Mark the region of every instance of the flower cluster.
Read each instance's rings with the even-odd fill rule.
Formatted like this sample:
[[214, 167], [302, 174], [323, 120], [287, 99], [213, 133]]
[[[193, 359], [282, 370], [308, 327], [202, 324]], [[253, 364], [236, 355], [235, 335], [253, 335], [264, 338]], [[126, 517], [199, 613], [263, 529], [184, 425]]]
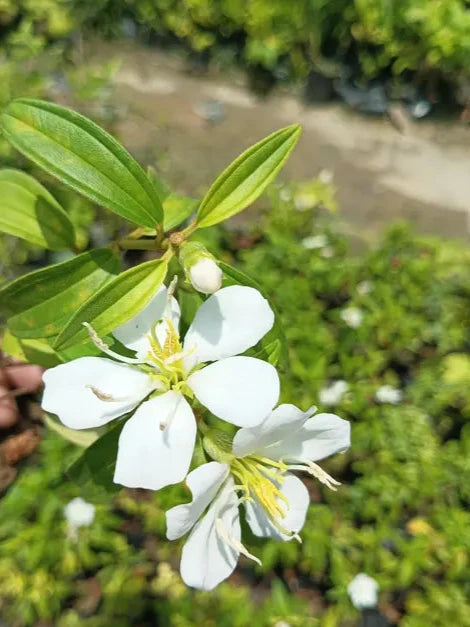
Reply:
[[[137, 316], [114, 331], [113, 337], [128, 349], [125, 355], [114, 351], [88, 326], [90, 336], [104, 355], [82, 357], [49, 369], [44, 375], [45, 388], [42, 405], [46, 411], [56, 414], [67, 427], [74, 429], [97, 428], [125, 416], [118, 447], [114, 481], [123, 486], [156, 490], [185, 480], [192, 494], [192, 502], [171, 508], [167, 513], [167, 537], [172, 540], [189, 533], [182, 552], [181, 569], [182, 579], [191, 586], [209, 591], [232, 573], [241, 554], [258, 562], [241, 541], [240, 506], [254, 535], [286, 541], [296, 539], [305, 522], [309, 499], [305, 484], [293, 473], [306, 472], [333, 490], [339, 484], [318, 465], [318, 461], [348, 448], [350, 441], [349, 423], [333, 414], [315, 414], [315, 407], [304, 412], [290, 404], [278, 405], [280, 386], [277, 370], [269, 362], [242, 354], [258, 343], [273, 326], [274, 316], [268, 301], [254, 288], [236, 285], [218, 290], [204, 301], [183, 338], [179, 334], [180, 307], [173, 294], [176, 286], [161, 287], [150, 303]], [[201, 435], [206, 462], [190, 471], [198, 430]], [[234, 426], [231, 435], [217, 426], [219, 419]]]

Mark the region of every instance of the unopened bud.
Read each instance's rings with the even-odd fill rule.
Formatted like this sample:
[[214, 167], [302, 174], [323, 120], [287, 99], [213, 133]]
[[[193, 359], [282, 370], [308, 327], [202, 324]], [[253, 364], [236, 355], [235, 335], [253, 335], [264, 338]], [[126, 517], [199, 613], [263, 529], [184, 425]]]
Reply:
[[181, 247], [180, 256], [180, 260], [186, 273], [186, 277], [197, 291], [207, 294], [211, 294], [220, 289], [222, 282], [222, 272], [214, 258], [200, 242], [188, 242]]
[[232, 451], [233, 438], [228, 435], [228, 434], [217, 429], [210, 429], [208, 433], [204, 436], [203, 443], [204, 450], [212, 459], [221, 463], [225, 463], [230, 464], [234, 457]]

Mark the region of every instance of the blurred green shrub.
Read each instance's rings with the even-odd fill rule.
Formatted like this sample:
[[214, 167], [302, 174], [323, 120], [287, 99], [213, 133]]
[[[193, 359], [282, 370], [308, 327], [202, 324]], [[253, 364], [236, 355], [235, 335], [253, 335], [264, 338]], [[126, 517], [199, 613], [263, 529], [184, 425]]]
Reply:
[[283, 0], [258, 0], [247, 3], [231, 0], [76, 0], [3, 0], [0, 4], [0, 45], [9, 58], [29, 59], [49, 46], [57, 48], [58, 44], [71, 39], [82, 26], [105, 35], [134, 34], [135, 27], [128, 28], [131, 21], [139, 26], [141, 35], [156, 35], [179, 40], [195, 52], [209, 54], [221, 63], [236, 59], [243, 64], [272, 72], [277, 79], [304, 78], [312, 69], [330, 76], [339, 75], [341, 64], [351, 68], [356, 77], [368, 79], [384, 75], [401, 76], [407, 81], [413, 77], [418, 84], [427, 83], [434, 96], [437, 82], [442, 79], [458, 88], [464, 87], [469, 78], [470, 42], [470, 11], [467, 0], [404, 0], [400, 2], [367, 0], [334, 0], [297, 0], [287, 3]]
[[[320, 203], [334, 209], [334, 193], [327, 185], [318, 182], [271, 188], [270, 210], [241, 232], [211, 229], [207, 234], [220, 257], [255, 277], [273, 297], [288, 336], [290, 355], [283, 374], [283, 393], [303, 407], [316, 403], [321, 410], [333, 411], [352, 421], [352, 450], [328, 463], [328, 471], [344, 483], [335, 494], [308, 480], [312, 503], [302, 535], [303, 543], [261, 543], [251, 537], [250, 549], [264, 561], [260, 568], [243, 561], [231, 580], [210, 594], [188, 591], [179, 580], [176, 545], [165, 540], [164, 511], [188, 494], [182, 485], [157, 493], [123, 490], [110, 505], [104, 495], [67, 482], [63, 472], [78, 452], [52, 433], [46, 435], [37, 464], [26, 468], [0, 504], [0, 614], [17, 627], [33, 625], [40, 619], [61, 627], [154, 624], [182, 627], [196, 625], [224, 627], [252, 625], [274, 627], [280, 620], [294, 626], [342, 626], [359, 618], [348, 600], [346, 586], [362, 570], [379, 580], [381, 609], [392, 619], [407, 627], [450, 624], [470, 627], [470, 421], [470, 358], [469, 354], [470, 254], [466, 245], [411, 234], [405, 225], [394, 226], [375, 250], [351, 257], [345, 240], [335, 232], [335, 219], [321, 217], [315, 209]], [[67, 537], [61, 508], [77, 494], [98, 505], [94, 525], [80, 531], [77, 543]], [[338, 378], [347, 381], [349, 388], [335, 406], [321, 406], [320, 390]], [[384, 383], [401, 389], [404, 399], [397, 404], [380, 403], [374, 395]], [[362, 314], [362, 324], [352, 329], [340, 315], [345, 307], [356, 307]]]
[[86, 0], [76, 4], [80, 17], [105, 34], [122, 32], [122, 17], [130, 18], [139, 24], [144, 32], [174, 37], [184, 42], [195, 52], [210, 52], [216, 59], [236, 58], [243, 63], [273, 72], [277, 78], [304, 78], [312, 69], [328, 75], [338, 74], [341, 65], [346, 65], [362, 78], [370, 79], [385, 74], [415, 76], [418, 83], [428, 82], [434, 88], [439, 77], [449, 81], [457, 86], [469, 79], [470, 41], [470, 10], [467, 0], [404, 0], [400, 2], [367, 0], [334, 0], [296, 0], [288, 3], [283, 0], [258, 0], [244, 4], [236, 0], [141, 0], [137, 3], [127, 0], [104, 0], [97, 4]]

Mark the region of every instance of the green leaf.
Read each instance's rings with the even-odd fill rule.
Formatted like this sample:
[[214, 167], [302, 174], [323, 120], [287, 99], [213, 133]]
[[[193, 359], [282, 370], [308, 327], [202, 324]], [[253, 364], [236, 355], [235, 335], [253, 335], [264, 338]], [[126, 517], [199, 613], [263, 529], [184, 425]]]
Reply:
[[51, 194], [35, 179], [21, 171], [12, 169], [0, 170], [0, 230], [26, 240], [31, 243], [52, 250], [61, 250], [74, 247], [75, 242], [75, 234], [73, 225], [67, 214]]
[[97, 431], [89, 429], [81, 430], [75, 430], [64, 426], [57, 420], [46, 413], [44, 415], [44, 421], [47, 427], [58, 434], [65, 439], [81, 447], [88, 447], [94, 443], [99, 437], [99, 435]]
[[157, 174], [155, 168], [148, 166], [147, 169], [147, 175], [149, 180], [152, 184], [158, 196], [161, 203], [163, 204], [164, 201], [170, 193], [170, 189]]
[[83, 485], [90, 482], [103, 487], [110, 492], [118, 492], [123, 487], [113, 483], [114, 472], [115, 468], [119, 437], [126, 420], [119, 420], [112, 428], [90, 445], [76, 461], [70, 466], [66, 472], [68, 478], [79, 485]]
[[[273, 365], [278, 365], [279, 362], [287, 360], [287, 342], [280, 323], [278, 314], [274, 305], [270, 301], [270, 305], [275, 314], [275, 321], [273, 327], [260, 341], [258, 350], [252, 349], [249, 351], [249, 355], [267, 360]], [[256, 281], [242, 272], [238, 269], [218, 260], [218, 264], [224, 274], [224, 286], [239, 284], [255, 288], [268, 300], [269, 299], [266, 293]]]
[[190, 216], [196, 210], [198, 203], [196, 199], [176, 194], [171, 194], [163, 201], [164, 215], [164, 231], [166, 232], [175, 228]]
[[53, 367], [63, 362], [61, 358], [48, 343], [46, 339], [23, 339], [15, 338], [7, 328], [2, 339], [2, 352], [9, 356], [22, 362], [35, 364], [47, 368]]
[[8, 319], [8, 326], [13, 334], [22, 338], [33, 338], [50, 337], [58, 334], [77, 309], [91, 297], [95, 292], [119, 273], [121, 261], [108, 249], [98, 249], [80, 255], [64, 262], [33, 272], [14, 281], [0, 291], [0, 307]]
[[89, 337], [87, 329], [83, 325], [84, 321], [89, 323], [101, 338], [134, 316], [146, 306], [163, 282], [167, 272], [168, 262], [164, 260], [153, 260], [134, 267], [121, 274], [105, 285], [78, 310], [68, 323], [56, 340], [54, 347], [59, 350], [88, 341]]
[[163, 217], [161, 202], [153, 186], [140, 166], [126, 150], [111, 135], [83, 116], [71, 110], [44, 101], [28, 99], [17, 99], [8, 104], [1, 117], [2, 130], [6, 138], [13, 146], [38, 165], [57, 178], [93, 201], [106, 207], [125, 218], [142, 226], [154, 227]]
[[199, 227], [208, 227], [218, 223], [238, 213], [257, 199], [283, 166], [289, 155], [297, 143], [301, 130], [300, 125], [290, 125], [268, 136], [250, 148], [237, 158], [215, 181], [202, 201], [198, 211], [197, 221]]

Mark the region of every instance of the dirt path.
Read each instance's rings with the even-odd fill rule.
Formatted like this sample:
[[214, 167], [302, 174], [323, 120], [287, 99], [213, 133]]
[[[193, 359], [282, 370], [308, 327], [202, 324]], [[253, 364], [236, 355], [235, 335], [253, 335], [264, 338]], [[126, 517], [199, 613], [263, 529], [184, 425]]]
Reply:
[[[310, 178], [326, 167], [333, 172], [345, 228], [366, 240], [374, 238], [384, 225], [401, 218], [409, 219], [419, 231], [457, 237], [468, 237], [470, 220], [470, 128], [458, 123], [448, 124], [430, 122], [412, 123], [407, 135], [401, 135], [387, 119], [364, 118], [348, 111], [343, 106], [307, 107], [292, 95], [279, 93], [261, 101], [244, 88], [241, 76], [195, 76], [187, 73], [181, 60], [156, 50], [125, 43], [121, 45], [96, 43], [85, 46], [93, 59], [119, 56], [123, 63], [115, 78], [115, 102], [125, 110], [125, 118], [118, 124], [118, 131], [124, 143], [145, 163], [158, 163], [159, 171], [165, 171], [169, 181], [186, 193], [201, 193], [217, 173], [247, 146], [275, 129], [298, 121], [305, 127], [301, 140], [285, 171], [284, 177]], [[223, 117], [219, 123], [210, 124], [204, 118], [208, 101], [217, 101], [216, 110]]]

